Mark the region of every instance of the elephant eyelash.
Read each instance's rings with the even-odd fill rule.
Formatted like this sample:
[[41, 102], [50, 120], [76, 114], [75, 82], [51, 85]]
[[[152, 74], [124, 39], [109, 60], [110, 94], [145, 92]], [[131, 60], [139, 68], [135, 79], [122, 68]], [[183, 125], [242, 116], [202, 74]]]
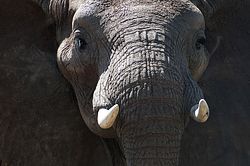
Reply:
[[76, 47], [80, 50], [85, 50], [86, 49], [88, 44], [87, 44], [86, 40], [81, 37], [76, 37], [75, 39], [75, 43]]
[[74, 29], [74, 33], [73, 31], [75, 37], [74, 38], [74, 43], [76, 48], [80, 51], [82, 51], [86, 49], [88, 45], [89, 38], [90, 38], [87, 32], [83, 29], [79, 30], [81, 29], [76, 29], [75, 31]]
[[195, 44], [195, 48], [198, 50], [200, 50], [206, 43], [206, 38], [205, 37], [201, 37], [199, 38], [198, 38]]

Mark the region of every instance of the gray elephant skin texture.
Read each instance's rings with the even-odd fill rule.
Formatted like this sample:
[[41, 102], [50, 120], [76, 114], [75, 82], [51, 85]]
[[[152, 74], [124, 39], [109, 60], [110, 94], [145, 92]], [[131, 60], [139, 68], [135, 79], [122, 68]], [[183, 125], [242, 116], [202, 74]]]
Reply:
[[[125, 1], [121, 2], [109, 1], [105, 3], [97, 1], [84, 1], [77, 5], [72, 21], [72, 29], [70, 35], [61, 42], [57, 54], [57, 60], [60, 70], [73, 87], [75, 92], [83, 119], [92, 132], [103, 137], [112, 137], [116, 138], [125, 157], [126, 165], [178, 165], [181, 139], [189, 114], [189, 110], [203, 98], [201, 90], [193, 79], [198, 77], [203, 72], [207, 65], [207, 52], [205, 46], [205, 20], [200, 10], [192, 2], [176, 1], [164, 1], [160, 2], [154, 1]], [[99, 108], [111, 108], [114, 104], [118, 104], [120, 108], [119, 115], [114, 125], [108, 129], [101, 129], [96, 122]]]
[[[3, 74], [0, 78], [1, 82], [0, 133], [0, 165], [113, 165], [118, 166], [163, 165], [171, 166], [186, 165], [237, 165], [244, 166], [250, 163], [249, 148], [249, 112], [249, 74], [247, 67], [250, 63], [247, 57], [249, 53], [249, 24], [247, 9], [249, 1], [239, 1], [165, 0], [127, 0], [123, 1], [107, 0], [44, 0], [40, 1], [30, 0], [3, 2], [0, 8], [1, 28], [1, 58], [0, 69]], [[208, 122], [201, 124], [190, 119], [190, 109], [205, 97], [212, 113]], [[112, 126], [107, 129], [101, 128], [97, 122], [99, 109], [110, 109], [115, 104], [119, 104], [119, 112]], [[244, 126], [244, 131], [238, 130]], [[229, 89], [234, 90], [233, 94]]]

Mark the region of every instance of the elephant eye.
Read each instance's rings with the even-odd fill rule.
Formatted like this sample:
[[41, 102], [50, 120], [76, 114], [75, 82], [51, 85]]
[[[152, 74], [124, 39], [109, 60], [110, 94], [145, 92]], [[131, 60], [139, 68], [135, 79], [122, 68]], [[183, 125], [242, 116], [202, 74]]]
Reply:
[[199, 50], [204, 46], [206, 42], [206, 38], [205, 37], [201, 37], [199, 38], [198, 38], [195, 44], [196, 49]]
[[76, 37], [75, 39], [75, 43], [79, 50], [85, 50], [87, 46], [87, 42], [82, 38], [80, 37]]

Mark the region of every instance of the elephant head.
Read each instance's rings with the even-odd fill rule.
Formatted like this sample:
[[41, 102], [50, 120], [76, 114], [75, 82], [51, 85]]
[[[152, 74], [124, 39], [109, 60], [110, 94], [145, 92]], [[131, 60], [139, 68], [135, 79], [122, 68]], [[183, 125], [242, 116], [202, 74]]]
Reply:
[[118, 1], [114, 0], [74, 0], [70, 1], [63, 0], [59, 1], [40, 2], [43, 8], [51, 13], [57, 21], [57, 37], [60, 44], [57, 55], [58, 65], [65, 78], [73, 85], [82, 117], [91, 131], [103, 137], [116, 138], [125, 157], [127, 165], [169, 165], [177, 166], [182, 134], [190, 116], [198, 122], [205, 122], [208, 117], [209, 109], [201, 90], [196, 82], [207, 67], [209, 55], [205, 45], [206, 40], [204, 16], [194, 3], [188, 0], [166, 0], [162, 1], [150, 0], [143, 0], [139, 1], [133, 0]]

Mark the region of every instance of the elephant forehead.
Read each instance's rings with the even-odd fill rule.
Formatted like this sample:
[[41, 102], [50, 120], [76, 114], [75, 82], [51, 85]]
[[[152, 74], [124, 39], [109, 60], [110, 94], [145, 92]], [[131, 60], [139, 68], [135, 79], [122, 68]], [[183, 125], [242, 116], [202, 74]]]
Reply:
[[161, 1], [157, 0], [102, 0], [102, 3], [106, 5], [107, 6], [118, 6], [122, 4], [127, 4], [125, 3], [130, 4], [153, 4], [151, 3], [158, 4], [164, 4], [171, 3], [171, 6], [177, 6], [175, 5], [180, 6], [178, 5], [184, 2], [187, 2], [187, 0], [159, 0]]
[[73, 13], [74, 13], [79, 10], [82, 10], [81, 14], [87, 15], [94, 14], [103, 14], [108, 16], [119, 11], [123, 12], [129, 9], [132, 9], [133, 6], [141, 5], [145, 7], [146, 6], [151, 5], [151, 7], [150, 8], [155, 10], [159, 8], [158, 12], [165, 12], [165, 14], [167, 10], [168, 13], [175, 10], [186, 9], [194, 5], [188, 0], [160, 0], [162, 1], [154, 0], [101, 0], [63, 0], [59, 1], [55, 0], [51, 0], [49, 9], [54, 18], [59, 22], [62, 22], [68, 14]]
[[114, 12], [134, 11], [151, 11], [153, 10], [159, 12], [170, 12], [174, 10], [187, 9], [191, 3], [189, 3], [179, 0], [165, 1], [147, 0], [139, 0], [141, 1], [135, 0], [125, 0], [123, 1], [115, 1], [116, 3], [108, 5], [105, 9], [108, 11], [113, 13]]
[[[127, 0], [121, 1], [117, 0], [101, 1], [85, 0], [87, 1], [73, 1], [70, 6], [76, 6], [70, 9], [71, 10], [76, 11], [74, 15], [73, 21], [73, 28], [75, 23], [78, 24], [81, 22], [85, 21], [88, 23], [90, 22], [99, 24], [100, 23], [97, 18], [101, 18], [101, 25], [106, 25], [110, 23], [120, 24], [116, 21], [123, 21], [127, 19], [131, 19], [139, 17], [144, 17], [146, 22], [147, 19], [151, 19], [156, 16], [165, 17], [168, 19], [175, 17], [183, 13], [187, 13], [189, 11], [193, 11], [193, 4], [188, 1], [184, 0], [175, 0], [171, 1], [165, 0], [166, 1], [144, 0]], [[148, 20], [150, 22], [151, 20]]]
[[108, 8], [99, 14], [100, 18], [102, 18], [102, 25], [110, 25], [114, 24], [119, 25], [123, 23], [133, 22], [134, 24], [139, 23], [146, 22], [151, 23], [149, 22], [155, 23], [164, 24], [164, 22], [169, 22], [174, 18], [175, 18], [180, 15], [182, 15], [188, 13], [192, 13], [194, 10], [193, 4], [187, 3], [186, 4], [182, 2], [178, 5], [173, 2], [172, 3], [168, 2], [166, 4], [165, 0], [163, 4], [163, 2], [161, 2], [141, 3], [125, 2], [116, 7], [114, 6]]
[[159, 9], [158, 12], [161, 12], [163, 9], [163, 12], [171, 12], [171, 10], [189, 9], [188, 8], [193, 5], [190, 1], [186, 0], [160, 0], [162, 1], [156, 0], [96, 0], [71, 0], [69, 4], [69, 10], [76, 11], [80, 9], [85, 11], [85, 15], [87, 13], [93, 13], [94, 10], [97, 13], [101, 13], [104, 11], [105, 14], [111, 13], [115, 13], [120, 11], [124, 12], [129, 10], [132, 11], [137, 9], [141, 9], [142, 11]]

